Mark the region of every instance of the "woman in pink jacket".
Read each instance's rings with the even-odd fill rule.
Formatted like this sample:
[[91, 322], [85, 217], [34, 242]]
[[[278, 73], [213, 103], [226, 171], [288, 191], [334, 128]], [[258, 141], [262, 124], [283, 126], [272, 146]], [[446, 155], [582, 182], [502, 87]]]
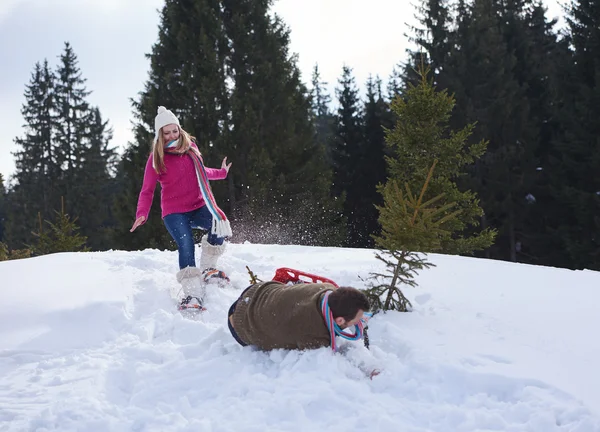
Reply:
[[[147, 221], [157, 181], [161, 184], [161, 205], [163, 222], [178, 246], [179, 268], [177, 279], [182, 285], [184, 296], [182, 304], [191, 307], [200, 307], [204, 296], [203, 271], [216, 268], [217, 261], [225, 249], [224, 239], [232, 235], [228, 219], [216, 203], [208, 181], [225, 179], [231, 166], [224, 158], [220, 169], [206, 168], [203, 163], [202, 156], [191, 136], [181, 128], [178, 117], [161, 105], [155, 120], [155, 135], [151, 152], [146, 163], [142, 189], [139, 196], [135, 221], [130, 231], [132, 232]], [[192, 228], [208, 230], [207, 234], [202, 237], [200, 266], [196, 268]]]

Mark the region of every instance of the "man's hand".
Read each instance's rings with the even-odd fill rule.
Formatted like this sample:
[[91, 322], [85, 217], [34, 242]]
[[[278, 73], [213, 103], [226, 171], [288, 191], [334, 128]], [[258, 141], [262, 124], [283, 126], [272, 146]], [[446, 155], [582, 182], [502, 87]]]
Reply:
[[130, 228], [130, 232], [132, 232], [141, 225], [143, 224], [146, 218], [144, 216], [140, 216], [140, 217], [136, 219], [131, 229]]
[[378, 369], [375, 369], [369, 374], [369, 378], [372, 380], [374, 376], [376, 376], [380, 374], [380, 371]]

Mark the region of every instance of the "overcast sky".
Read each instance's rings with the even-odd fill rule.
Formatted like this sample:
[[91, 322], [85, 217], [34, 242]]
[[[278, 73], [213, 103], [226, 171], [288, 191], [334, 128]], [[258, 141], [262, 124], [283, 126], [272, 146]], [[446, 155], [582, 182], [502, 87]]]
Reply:
[[[165, 0], [0, 0], [0, 115], [0, 171], [5, 177], [14, 174], [13, 139], [23, 134], [20, 110], [24, 101], [23, 92], [36, 62], [47, 59], [53, 68], [56, 64], [66, 41], [70, 42], [78, 58], [80, 68], [88, 90], [92, 91], [88, 101], [97, 106], [114, 131], [113, 145], [121, 150], [132, 137], [130, 98], [136, 98], [147, 77], [149, 63], [145, 56], [157, 40], [158, 12]], [[274, 10], [281, 16], [291, 29], [291, 51], [299, 54], [299, 65], [305, 82], [309, 83], [312, 67], [318, 62], [324, 80], [328, 82], [331, 90], [335, 87], [344, 64], [353, 68], [358, 84], [363, 85], [369, 74], [378, 75], [385, 81], [395, 65], [405, 60], [405, 53], [408, 43], [404, 35], [407, 31], [405, 23], [413, 23], [414, 9], [410, 0], [280, 0], [275, 2]], [[561, 16], [556, 0], [546, 0], [550, 17]]]

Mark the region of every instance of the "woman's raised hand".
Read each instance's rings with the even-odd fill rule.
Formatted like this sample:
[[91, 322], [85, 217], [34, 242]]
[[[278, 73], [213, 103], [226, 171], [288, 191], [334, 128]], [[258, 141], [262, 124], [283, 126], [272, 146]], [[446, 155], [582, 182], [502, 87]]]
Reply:
[[226, 169], [227, 171], [228, 172], [232, 164], [233, 163], [226, 164], [227, 158], [228, 157], [225, 157], [222, 162], [221, 170], [222, 169]]

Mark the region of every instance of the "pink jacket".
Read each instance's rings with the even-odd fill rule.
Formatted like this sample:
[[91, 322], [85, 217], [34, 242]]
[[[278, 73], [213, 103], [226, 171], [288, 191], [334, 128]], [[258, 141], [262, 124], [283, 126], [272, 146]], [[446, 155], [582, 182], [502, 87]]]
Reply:
[[[152, 165], [153, 157], [151, 153], [146, 164], [142, 188], [139, 195], [136, 219], [143, 215], [147, 222], [157, 182], [161, 183], [161, 201], [162, 217], [172, 213], [181, 213], [191, 211], [204, 206], [205, 202], [201, 194], [192, 159], [187, 155], [164, 154], [164, 159], [166, 171], [158, 175]], [[209, 180], [220, 180], [228, 177], [226, 168], [217, 169], [205, 167], [206, 171]]]

